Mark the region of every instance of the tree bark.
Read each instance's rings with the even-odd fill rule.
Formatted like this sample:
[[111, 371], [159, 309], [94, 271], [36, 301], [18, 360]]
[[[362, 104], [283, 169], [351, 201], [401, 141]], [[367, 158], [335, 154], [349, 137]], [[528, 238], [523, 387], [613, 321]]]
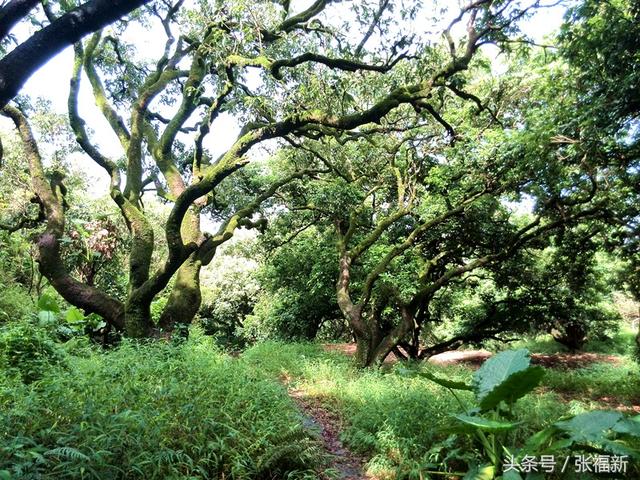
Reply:
[[0, 108], [7, 104], [19, 91], [30, 76], [49, 60], [65, 48], [72, 45], [87, 34], [97, 30], [117, 20], [121, 17], [149, 1], [150, 0], [91, 0], [62, 16], [46, 27], [38, 31], [0, 60]]
[[[187, 325], [191, 324], [201, 305], [200, 273], [203, 263], [198, 251], [191, 253], [184, 263], [178, 269], [175, 282], [167, 303], [159, 321], [158, 325], [164, 332], [169, 332], [179, 325]], [[200, 243], [204, 239], [201, 231], [199, 213], [189, 210], [185, 216], [181, 228], [181, 235], [186, 243]]]
[[180, 268], [177, 273], [176, 280], [170, 295], [166, 306], [162, 314], [158, 325], [162, 330], [167, 332], [171, 331], [180, 325], [188, 325], [192, 322], [200, 307], [202, 298], [200, 287], [200, 276], [201, 264], [198, 258], [198, 254], [195, 251]]
[[153, 323], [151, 319], [150, 307], [150, 303], [133, 295], [127, 301], [125, 307], [125, 332], [129, 338], [145, 338], [150, 336], [153, 328]]
[[43, 209], [46, 220], [46, 230], [38, 236], [37, 243], [38, 255], [37, 260], [40, 272], [66, 301], [88, 313], [95, 313], [103, 317], [105, 321], [119, 329], [124, 328], [124, 308], [122, 303], [98, 290], [73, 278], [65, 268], [60, 251], [60, 239], [64, 234], [65, 223], [64, 198], [60, 188], [52, 189], [45, 175], [39, 151], [27, 120], [19, 110], [13, 107], [7, 106], [2, 109], [2, 113], [15, 123], [24, 146], [30, 169], [33, 189]]
[[7, 5], [0, 10], [0, 40], [4, 39], [9, 33], [14, 26], [34, 8], [39, 4], [39, 0], [11, 0]]

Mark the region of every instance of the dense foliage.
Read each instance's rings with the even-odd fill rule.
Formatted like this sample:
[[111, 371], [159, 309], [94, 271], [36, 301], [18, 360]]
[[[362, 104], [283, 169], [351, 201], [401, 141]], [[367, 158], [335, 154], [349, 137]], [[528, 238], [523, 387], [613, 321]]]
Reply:
[[[136, 345], [127, 343], [108, 353], [94, 351], [82, 342], [69, 346], [65, 367], [56, 366], [52, 361], [37, 383], [22, 384], [17, 377], [3, 375], [0, 385], [0, 472], [5, 471], [16, 478], [41, 478], [46, 475], [61, 478], [181, 478], [195, 476], [202, 478], [315, 478], [312, 471], [320, 457], [318, 447], [301, 426], [298, 414], [280, 386], [261, 372], [218, 352], [212, 343], [204, 337], [193, 334], [191, 340], [183, 345]], [[14, 328], [2, 334], [2, 346], [18, 350], [28, 346], [37, 350], [33, 354], [40, 369], [45, 351], [41, 333], [32, 333], [27, 342], [27, 331]], [[30, 375], [34, 367], [27, 361], [22, 364]]]
[[[638, 407], [640, 343], [638, 304], [640, 300], [640, 6], [633, 0], [487, 0], [414, 2], [402, 0], [312, 1], [14, 1], [0, 2], [0, 406], [0, 479], [83, 478], [339, 479], [353, 474], [327, 453], [346, 452], [380, 480], [454, 477], [512, 480], [523, 477], [505, 470], [505, 456], [519, 462], [532, 455], [615, 454], [631, 460], [627, 474], [637, 476], [640, 453]], [[57, 112], [51, 99], [16, 94], [16, 89], [51, 53], [73, 43], [66, 112]], [[540, 11], [565, 14], [561, 28], [544, 39], [527, 37]], [[24, 54], [39, 37], [52, 40], [32, 57]], [[141, 4], [121, 21], [106, 25]]]

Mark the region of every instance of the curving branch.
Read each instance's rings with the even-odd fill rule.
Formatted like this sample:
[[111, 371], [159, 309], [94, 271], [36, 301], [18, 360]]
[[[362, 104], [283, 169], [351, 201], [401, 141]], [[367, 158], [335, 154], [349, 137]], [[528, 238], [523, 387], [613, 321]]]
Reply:
[[0, 42], [8, 35], [12, 28], [34, 8], [39, 4], [40, 0], [10, 0], [5, 6], [0, 9]]
[[227, 219], [219, 228], [218, 232], [213, 236], [207, 239], [199, 249], [198, 252], [203, 265], [210, 263], [218, 246], [230, 239], [237, 228], [241, 226], [254, 226], [249, 219], [265, 201], [274, 196], [277, 191], [284, 186], [294, 181], [321, 172], [313, 169], [304, 169], [293, 173], [271, 184], [269, 188], [257, 196], [250, 202]]
[[60, 240], [64, 234], [65, 223], [64, 212], [64, 199], [60, 192], [52, 189], [45, 176], [44, 169], [38, 148], [33, 134], [26, 118], [16, 107], [6, 106], [1, 110], [1, 114], [11, 119], [15, 125], [23, 142], [31, 173], [33, 189], [43, 210], [46, 221], [45, 231], [38, 236], [37, 242], [39, 267], [41, 272], [58, 292], [71, 304], [83, 309], [88, 313], [96, 313], [103, 317], [105, 321], [119, 329], [124, 328], [124, 306], [117, 300], [95, 288], [83, 283], [72, 277], [65, 267], [61, 254]]
[[331, 3], [336, 0], [316, 0], [308, 9], [301, 12], [300, 13], [286, 19], [278, 26], [277, 30], [283, 32], [288, 32], [298, 27], [311, 19], [320, 13]]
[[29, 39], [22, 43], [0, 60], [0, 108], [16, 95], [30, 76], [49, 60], [65, 48], [71, 46], [87, 34], [97, 30], [117, 20], [150, 0], [90, 0], [62, 16], [47, 26], [33, 34]]
[[372, 35], [380, 21], [381, 18], [384, 12], [387, 8], [389, 4], [390, 0], [380, 0], [380, 4], [379, 8], [374, 17], [367, 31], [356, 48], [354, 55], [358, 57], [367, 42]]
[[[94, 57], [101, 38], [101, 32], [96, 32], [88, 42], [84, 51], [82, 60], [85, 72], [91, 84], [96, 105], [118, 138], [124, 150], [128, 148], [131, 135], [122, 119], [110, 103], [101, 80], [94, 66]], [[81, 53], [76, 46], [76, 55]]]
[[272, 62], [270, 68], [272, 73], [275, 78], [281, 80], [282, 76], [281, 69], [286, 67], [292, 68], [303, 63], [311, 62], [322, 64], [332, 69], [355, 72], [356, 71], [371, 71], [385, 73], [391, 70], [398, 62], [407, 57], [406, 55], [400, 55], [392, 61], [383, 65], [373, 65], [355, 60], [350, 60], [342, 58], [333, 58], [311, 52], [307, 52], [299, 56], [288, 59], [283, 59]]

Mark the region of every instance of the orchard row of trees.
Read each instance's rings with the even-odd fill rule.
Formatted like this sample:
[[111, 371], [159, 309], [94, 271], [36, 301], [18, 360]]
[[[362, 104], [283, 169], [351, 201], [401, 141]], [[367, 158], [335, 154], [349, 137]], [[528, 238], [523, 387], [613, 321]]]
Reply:
[[[337, 2], [318, 0], [301, 11], [289, 2], [151, 2], [126, 19], [75, 43], [66, 118], [42, 114], [39, 105], [19, 97], [1, 111], [17, 128], [17, 139], [5, 140], [4, 198], [15, 198], [0, 219], [4, 231], [30, 231], [40, 273], [66, 301], [132, 337], [161, 336], [191, 322], [201, 308], [201, 271], [241, 227], [259, 230], [261, 250], [273, 287], [295, 291], [295, 314], [281, 312], [306, 338], [315, 336], [321, 321], [343, 315], [357, 343], [357, 358], [361, 365], [380, 364], [390, 353], [418, 359], [465, 344], [525, 331], [547, 331], [572, 348], [579, 347], [594, 324], [605, 325], [616, 317], [599, 305], [611, 279], [598, 274], [598, 256], [607, 252], [622, 259], [623, 283], [635, 295], [640, 297], [638, 231], [639, 41], [640, 10], [629, 0], [583, 1], [569, 10], [562, 29], [549, 46], [533, 45], [518, 28], [529, 16], [558, 2], [503, 0], [474, 0], [454, 9], [449, 2]], [[108, 215], [77, 231], [82, 186], [61, 174], [65, 157], [76, 148], [110, 177], [109, 196], [118, 216]], [[85, 81], [121, 152], [109, 157], [97, 140], [101, 131], [83, 119], [78, 97]], [[161, 57], [151, 58], [126, 41], [128, 31], [143, 27], [165, 35]], [[46, 2], [42, 12], [31, 13], [47, 29], [82, 7], [72, 2]], [[234, 117], [241, 133], [221, 156], [212, 153], [220, 142], [220, 117]], [[452, 310], [461, 292], [471, 292], [482, 306], [473, 313]], [[487, 45], [498, 47], [505, 72], [496, 74]], [[438, 329], [446, 319], [458, 316], [459, 326], [442, 335]], [[169, 209], [162, 221], [150, 205], [157, 199]], [[99, 252], [92, 260], [78, 259], [78, 252]], [[127, 275], [117, 280], [118, 266], [126, 263]], [[16, 191], [31, 192], [17, 202]], [[217, 231], [209, 233], [206, 225], [214, 221]], [[19, 164], [27, 161], [28, 176]]]

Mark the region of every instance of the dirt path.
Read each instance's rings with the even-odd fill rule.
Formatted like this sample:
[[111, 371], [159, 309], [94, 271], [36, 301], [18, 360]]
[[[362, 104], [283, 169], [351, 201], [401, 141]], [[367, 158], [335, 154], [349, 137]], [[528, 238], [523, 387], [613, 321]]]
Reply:
[[338, 416], [323, 406], [319, 400], [308, 396], [302, 389], [288, 388], [288, 394], [298, 406], [304, 417], [303, 421], [306, 428], [317, 431], [320, 435], [325, 449], [331, 456], [329, 468], [337, 473], [337, 477], [333, 477], [323, 474], [320, 478], [324, 479], [335, 478], [339, 480], [376, 480], [362, 472], [366, 459], [350, 451], [340, 440], [341, 423]]

